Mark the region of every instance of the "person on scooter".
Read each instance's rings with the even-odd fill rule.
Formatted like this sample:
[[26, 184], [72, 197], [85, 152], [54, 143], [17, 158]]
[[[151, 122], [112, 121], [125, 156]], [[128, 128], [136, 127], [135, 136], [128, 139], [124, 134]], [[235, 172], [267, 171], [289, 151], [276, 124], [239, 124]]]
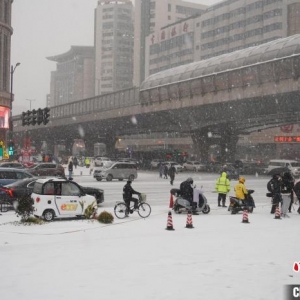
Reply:
[[234, 189], [236, 194], [236, 198], [237, 198], [242, 201], [244, 202], [245, 198], [245, 194], [246, 196], [248, 193], [247, 189], [246, 188], [244, 182], [245, 184], [245, 179], [244, 177], [240, 177], [239, 180], [239, 182], [235, 185]]
[[215, 188], [218, 193], [218, 204], [219, 208], [221, 205], [221, 201], [222, 201], [222, 205], [223, 207], [227, 207], [225, 204], [226, 200], [226, 196], [227, 194], [230, 190], [230, 182], [228, 178], [227, 179], [227, 174], [226, 172], [222, 172], [221, 176], [217, 180]]
[[133, 201], [134, 203], [134, 209], [137, 209], [138, 207], [138, 199], [132, 197], [133, 193], [134, 194], [140, 195], [141, 193], [138, 192], [133, 189], [131, 185], [132, 181], [128, 180], [126, 184], [123, 188], [123, 199], [126, 204], [128, 208], [128, 211], [126, 214], [127, 217], [130, 209], [130, 201]]
[[193, 202], [193, 179], [190, 177], [188, 178], [180, 184], [180, 193], [183, 199], [189, 201], [193, 211], [193, 214], [198, 214], [196, 213], [197, 203]]
[[294, 194], [294, 190], [293, 192], [295, 180], [291, 172], [285, 172], [282, 177], [282, 194], [286, 194], [290, 196], [289, 207], [288, 205], [288, 210], [291, 214], [291, 209], [293, 202]]

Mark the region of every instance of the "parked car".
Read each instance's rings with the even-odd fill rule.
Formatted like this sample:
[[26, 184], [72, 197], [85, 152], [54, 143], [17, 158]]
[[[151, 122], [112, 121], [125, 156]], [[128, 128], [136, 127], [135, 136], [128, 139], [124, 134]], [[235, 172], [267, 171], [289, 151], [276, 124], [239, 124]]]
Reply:
[[151, 164], [151, 168], [154, 168], [152, 169], [158, 168], [159, 164], [164, 161], [161, 159], [153, 159], [150, 164]]
[[123, 162], [114, 162], [110, 167], [101, 169], [95, 169], [93, 177], [98, 181], [102, 181], [100, 180], [105, 179], [108, 181], [112, 181], [113, 179], [117, 179], [121, 181], [125, 179], [133, 180], [137, 178], [137, 168], [136, 164]]
[[7, 168], [0, 168], [0, 185], [6, 185], [25, 178], [30, 178], [35, 177], [30, 173], [28, 171], [28, 169], [24, 170], [23, 169]]
[[63, 166], [59, 164], [51, 163], [37, 163], [39, 164], [35, 164], [26, 170], [28, 171], [28, 172], [35, 176], [58, 176], [65, 177], [65, 170]]
[[[18, 202], [18, 199], [25, 195], [31, 195], [31, 194], [33, 190], [34, 184], [40, 177], [34, 177], [32, 178], [27, 178], [13, 182], [13, 183], [3, 186], [0, 187], [0, 191], [1, 199], [6, 201], [8, 202], [15, 207]], [[100, 204], [104, 202], [104, 190], [99, 188], [82, 186], [78, 184], [84, 193], [94, 196], [96, 198], [97, 204]]]
[[95, 167], [100, 166], [102, 166], [104, 162], [111, 162], [111, 159], [107, 157], [95, 157], [94, 159], [94, 163]]
[[280, 168], [288, 168], [292, 174], [293, 176], [298, 177], [300, 176], [300, 162], [293, 160], [273, 159], [275, 160], [270, 160], [266, 170], [267, 175], [272, 175], [273, 171], [274, 173], [273, 169]]
[[164, 165], [167, 165], [168, 169], [170, 169], [171, 165], [175, 167], [177, 173], [178, 172], [182, 172], [184, 168], [183, 167], [183, 166], [176, 162], [172, 161], [166, 161], [161, 163]]
[[10, 168], [23, 169], [25, 168], [23, 164], [22, 163], [12, 162], [2, 162], [4, 163], [0, 163], [0, 168]]
[[185, 170], [197, 172], [205, 170], [204, 169], [205, 165], [200, 163], [199, 161], [185, 161], [187, 162], [183, 163], [183, 166]]
[[35, 182], [31, 196], [34, 202], [34, 210], [33, 214], [37, 217], [43, 218], [47, 221], [51, 221], [56, 218], [80, 217], [84, 216], [85, 209], [96, 201], [95, 197], [86, 193], [77, 183], [61, 178], [39, 178]]
[[241, 171], [242, 174], [250, 175], [254, 175], [257, 173], [258, 175], [265, 174], [266, 164], [262, 163], [252, 162], [243, 162], [243, 165]]

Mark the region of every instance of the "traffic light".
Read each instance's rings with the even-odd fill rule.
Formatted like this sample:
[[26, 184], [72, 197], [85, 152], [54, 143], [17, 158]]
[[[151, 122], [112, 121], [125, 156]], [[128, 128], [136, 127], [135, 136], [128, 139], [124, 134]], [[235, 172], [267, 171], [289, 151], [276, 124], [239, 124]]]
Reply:
[[22, 112], [22, 126], [24, 126], [28, 125], [27, 112]]
[[42, 122], [43, 123], [44, 116], [43, 111], [40, 107], [37, 111], [37, 123], [39, 126]]
[[32, 125], [36, 125], [37, 121], [37, 110], [33, 109], [32, 112], [32, 118], [31, 123]]
[[14, 151], [15, 145], [14, 147], [14, 142], [9, 142], [8, 145], [8, 155], [10, 156], [14, 155]]
[[32, 123], [32, 111], [29, 111], [28, 109], [27, 114], [27, 125], [31, 125]]
[[50, 108], [45, 107], [43, 111], [44, 111], [43, 118], [43, 122], [45, 125], [49, 122], [50, 112]]

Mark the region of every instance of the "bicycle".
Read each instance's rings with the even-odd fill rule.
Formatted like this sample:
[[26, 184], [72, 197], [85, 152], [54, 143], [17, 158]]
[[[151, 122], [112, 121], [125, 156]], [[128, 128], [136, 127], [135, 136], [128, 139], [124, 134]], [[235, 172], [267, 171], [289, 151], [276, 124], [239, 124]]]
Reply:
[[138, 204], [138, 208], [136, 209], [134, 209], [134, 205], [130, 206], [129, 212], [128, 213], [128, 208], [125, 202], [119, 202], [115, 205], [114, 209], [114, 213], [117, 218], [122, 219], [126, 217], [129, 213], [131, 214], [135, 211], [137, 211], [140, 217], [145, 218], [147, 218], [151, 213], [151, 206], [147, 203], [146, 202], [146, 196], [145, 194], [141, 194], [139, 195]]

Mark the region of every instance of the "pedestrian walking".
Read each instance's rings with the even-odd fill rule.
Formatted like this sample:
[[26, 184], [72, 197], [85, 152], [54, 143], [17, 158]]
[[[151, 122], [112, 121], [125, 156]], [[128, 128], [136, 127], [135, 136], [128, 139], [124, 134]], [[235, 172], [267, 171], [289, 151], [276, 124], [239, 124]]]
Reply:
[[75, 168], [76, 169], [78, 165], [78, 160], [76, 156], [73, 158], [73, 164]]
[[218, 206], [221, 207], [221, 200], [222, 202], [222, 207], [228, 207], [225, 205], [226, 201], [226, 196], [227, 194], [230, 190], [230, 182], [227, 176], [226, 172], [222, 172], [221, 176], [218, 179], [216, 183], [215, 188], [218, 193]]
[[171, 165], [170, 169], [169, 170], [170, 183], [172, 186], [175, 178], [175, 174], [177, 173], [176, 169], [174, 165]]
[[164, 179], [168, 179], [168, 166], [166, 165], [164, 165]]
[[159, 163], [159, 177], [162, 178], [164, 171], [164, 167], [162, 163]]
[[72, 178], [73, 170], [73, 162], [72, 157], [70, 157], [68, 163], [69, 180], [70, 180], [74, 179]]

